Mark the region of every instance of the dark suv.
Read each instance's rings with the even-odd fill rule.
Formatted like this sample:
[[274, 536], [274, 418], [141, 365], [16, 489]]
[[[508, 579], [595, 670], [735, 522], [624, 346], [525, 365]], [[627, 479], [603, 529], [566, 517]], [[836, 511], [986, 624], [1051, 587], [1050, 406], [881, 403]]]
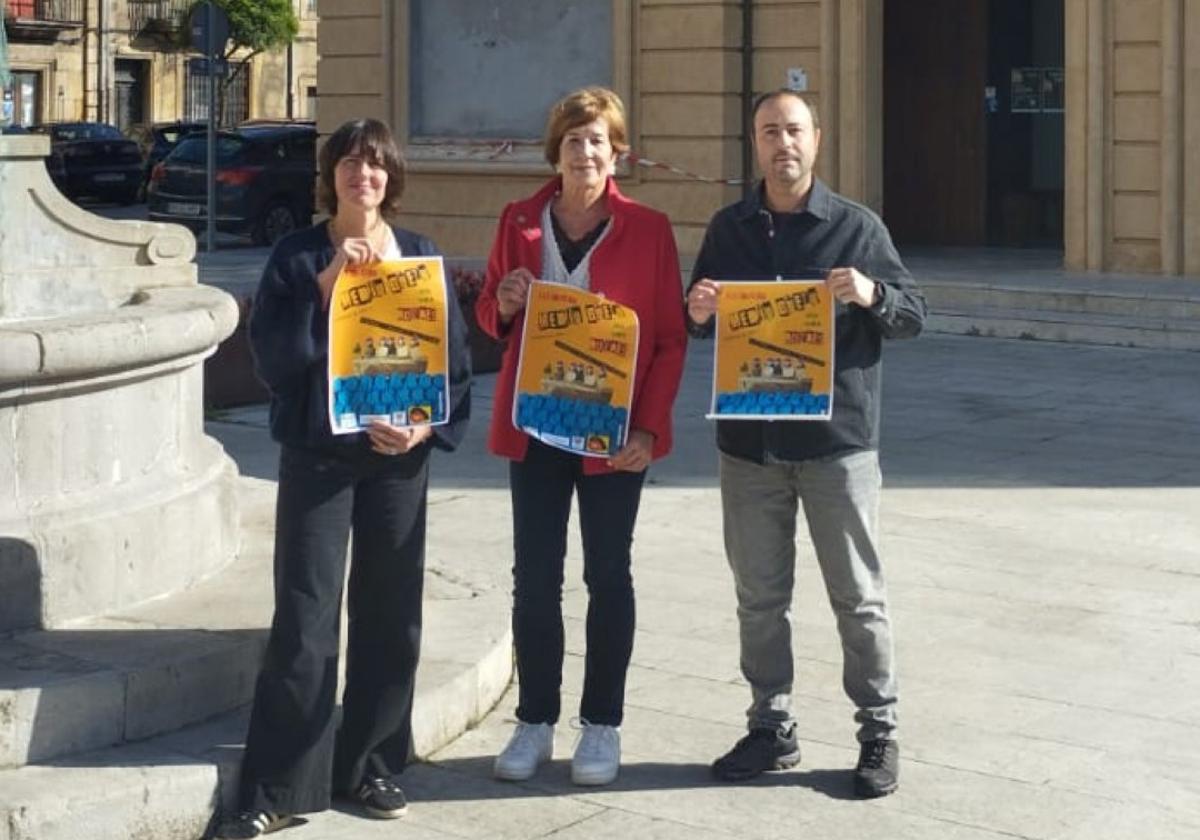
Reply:
[[[216, 139], [216, 227], [218, 231], [250, 236], [258, 244], [272, 244], [288, 233], [310, 222], [314, 209], [316, 127], [310, 122], [246, 125], [235, 130], [218, 132]], [[206, 226], [206, 135], [194, 134], [185, 137], [152, 172], [147, 194], [149, 220], [181, 223], [198, 232]]]

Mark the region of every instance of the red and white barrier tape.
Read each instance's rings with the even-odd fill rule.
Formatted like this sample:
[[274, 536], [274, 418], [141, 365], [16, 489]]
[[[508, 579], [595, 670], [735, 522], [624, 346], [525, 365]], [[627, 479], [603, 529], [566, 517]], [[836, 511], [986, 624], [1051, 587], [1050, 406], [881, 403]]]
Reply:
[[630, 150], [625, 153], [622, 157], [632, 163], [640, 166], [667, 171], [685, 178], [705, 183], [740, 186], [744, 183], [742, 178], [715, 178], [694, 173], [669, 164], [644, 158]]
[[[497, 141], [495, 145], [482, 146], [471, 144], [453, 144], [447, 152], [447, 159], [473, 159], [496, 160], [515, 153], [517, 145], [527, 146], [540, 145], [530, 141], [515, 141], [510, 139]], [[704, 183], [734, 186], [743, 185], [743, 178], [719, 178], [702, 175], [670, 164], [645, 158], [630, 149], [620, 157], [633, 165], [670, 172], [683, 178]]]

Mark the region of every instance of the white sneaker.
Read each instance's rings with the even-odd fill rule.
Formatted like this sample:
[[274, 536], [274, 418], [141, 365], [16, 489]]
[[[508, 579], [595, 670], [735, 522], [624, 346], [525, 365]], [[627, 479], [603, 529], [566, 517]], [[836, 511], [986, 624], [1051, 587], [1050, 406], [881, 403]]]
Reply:
[[494, 764], [494, 778], [511, 781], [523, 781], [532, 777], [541, 763], [551, 759], [553, 750], [554, 725], [545, 723], [533, 724], [518, 721], [509, 742], [496, 758]]
[[582, 730], [572, 761], [571, 776], [573, 783], [580, 785], [595, 786], [606, 785], [614, 781], [618, 775], [620, 760], [620, 728], [606, 725], [590, 724], [585, 720], [579, 719]]

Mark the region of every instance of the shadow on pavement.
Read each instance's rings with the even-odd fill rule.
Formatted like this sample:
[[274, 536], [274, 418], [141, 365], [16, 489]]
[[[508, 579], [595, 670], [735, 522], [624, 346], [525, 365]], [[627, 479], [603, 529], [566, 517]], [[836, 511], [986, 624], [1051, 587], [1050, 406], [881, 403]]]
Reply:
[[[411, 767], [399, 781], [413, 800], [426, 802], [555, 797], [575, 794], [629, 792], [664, 790], [692, 790], [704, 788], [753, 788], [802, 787], [838, 800], [856, 799], [853, 793], [852, 771], [845, 769], [820, 769], [766, 773], [752, 780], [735, 784], [717, 782], [712, 778], [708, 764], [659, 762], [622, 762], [619, 778], [610, 785], [599, 787], [583, 787], [569, 782], [570, 762], [566, 759], [554, 760], [541, 767], [535, 779], [518, 783], [498, 781], [491, 777], [494, 756], [487, 756], [438, 760]], [[462, 778], [447, 780], [443, 774], [453, 774]]]

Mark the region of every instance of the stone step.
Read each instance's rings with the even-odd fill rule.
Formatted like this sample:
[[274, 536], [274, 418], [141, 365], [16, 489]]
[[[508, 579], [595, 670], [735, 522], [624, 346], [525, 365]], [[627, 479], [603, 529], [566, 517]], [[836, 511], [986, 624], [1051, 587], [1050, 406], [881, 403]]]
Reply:
[[1087, 314], [1123, 318], [1160, 320], [1165, 322], [1200, 320], [1200, 282], [1193, 293], [1180, 287], [1180, 283], [1150, 280], [1140, 284], [1127, 282], [1106, 284], [1101, 288], [1060, 283], [1052, 285], [1009, 280], [999, 283], [921, 277], [920, 282], [932, 311], [1019, 310], [1055, 313]]
[[[4, 726], [6, 755], [24, 765], [0, 769], [0, 840], [130, 840], [195, 840], [203, 835], [216, 808], [232, 808], [247, 712], [255, 672], [270, 608], [270, 541], [273, 483], [241, 478], [243, 554], [229, 569], [192, 590], [86, 626], [7, 642], [28, 652], [26, 658], [0, 664], [0, 725]], [[436, 751], [483, 718], [507, 688], [512, 672], [507, 564], [494, 561], [504, 542], [502, 533], [481, 537], [477, 553], [453, 550], [463, 542], [454, 538], [479, 502], [457, 491], [431, 491], [422, 656], [414, 708], [414, 753], [420, 757]], [[86, 747], [134, 738], [147, 739], [86, 751]], [[181, 729], [183, 722], [208, 719]]]
[[1140, 317], [1081, 312], [977, 306], [963, 309], [945, 308], [931, 301], [926, 329], [931, 332], [980, 336], [1175, 350], [1200, 351], [1200, 321], [1180, 318]]
[[[234, 809], [237, 780], [249, 709], [245, 708], [147, 741], [74, 755], [42, 764], [0, 770], [0, 840], [131, 840], [196, 840], [207, 833], [215, 813]], [[508, 598], [492, 594], [453, 605], [445, 601], [426, 611], [426, 655], [419, 670], [413, 724], [415, 756], [427, 757], [482, 720], [506, 690], [512, 669]]]
[[[240, 555], [230, 566], [186, 591], [103, 617], [75, 623], [67, 629], [18, 633], [0, 641], [0, 768], [12, 768], [148, 738], [227, 712], [250, 701], [272, 611], [272, 546], [274, 483], [241, 477], [238, 482], [242, 518]], [[423, 683], [439, 684], [466, 677], [479, 660], [480, 646], [505, 648], [508, 633], [508, 597], [502, 569], [458, 558], [444, 561], [435, 548], [438, 532], [452, 529], [466, 512], [465, 498], [430, 493], [430, 532], [425, 615], [425, 651], [419, 677]], [[453, 714], [442, 729], [454, 730], [462, 721]], [[464, 611], [475, 617], [474, 623], [463, 624]]]

